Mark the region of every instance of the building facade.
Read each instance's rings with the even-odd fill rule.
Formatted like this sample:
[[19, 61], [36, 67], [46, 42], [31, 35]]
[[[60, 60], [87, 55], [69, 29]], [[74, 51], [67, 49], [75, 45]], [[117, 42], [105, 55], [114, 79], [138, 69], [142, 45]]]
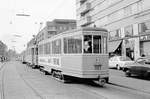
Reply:
[[1, 40], [0, 42], [0, 62], [4, 60], [4, 57], [6, 57], [7, 51], [7, 47]]
[[109, 53], [115, 54], [119, 54], [124, 56], [128, 56], [133, 60], [137, 58], [142, 55], [150, 56], [150, 0], [76, 0], [77, 10], [77, 27], [101, 27], [106, 28], [109, 32]]
[[70, 19], [53, 19], [55, 20], [46, 22], [46, 26], [40, 31], [39, 32], [37, 35], [37, 41], [40, 42], [42, 40], [50, 38], [52, 36], [57, 34], [68, 30], [75, 29], [76, 27], [76, 20]]

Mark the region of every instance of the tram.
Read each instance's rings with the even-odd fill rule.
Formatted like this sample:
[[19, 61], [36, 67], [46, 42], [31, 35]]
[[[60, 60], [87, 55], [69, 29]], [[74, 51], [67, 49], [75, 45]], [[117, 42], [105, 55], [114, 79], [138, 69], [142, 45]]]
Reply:
[[23, 52], [22, 53], [22, 63], [25, 64], [26, 64], [32, 67], [33, 68], [38, 68], [38, 61], [37, 56], [38, 58], [38, 54], [37, 50], [38, 52], [37, 46], [35, 42], [34, 38], [27, 43], [27, 47], [25, 51]]
[[106, 29], [100, 28], [85, 27], [83, 28], [68, 31], [55, 35], [48, 39], [42, 40], [42, 41], [38, 43], [38, 65], [42, 66], [45, 73], [49, 73], [53, 76], [58, 78], [62, 80], [64, 80], [69, 77], [74, 77], [83, 79], [94, 80], [99, 81], [101, 85], [104, 85], [109, 79], [108, 60], [108, 33]]

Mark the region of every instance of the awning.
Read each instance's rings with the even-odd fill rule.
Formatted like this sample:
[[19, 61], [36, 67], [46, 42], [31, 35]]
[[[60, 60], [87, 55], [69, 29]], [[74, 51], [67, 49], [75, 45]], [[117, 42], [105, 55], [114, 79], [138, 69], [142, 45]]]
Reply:
[[116, 41], [112, 41], [108, 43], [108, 52], [114, 52], [119, 46], [122, 41], [123, 40], [120, 40]]

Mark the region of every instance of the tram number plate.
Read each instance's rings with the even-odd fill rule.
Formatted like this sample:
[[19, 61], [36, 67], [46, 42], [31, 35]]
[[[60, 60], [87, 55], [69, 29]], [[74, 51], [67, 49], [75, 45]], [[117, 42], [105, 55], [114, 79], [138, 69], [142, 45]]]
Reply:
[[100, 63], [100, 58], [96, 58], [96, 63]]
[[93, 66], [95, 66], [95, 70], [101, 70], [102, 64], [100, 62], [100, 58], [96, 58], [96, 64]]

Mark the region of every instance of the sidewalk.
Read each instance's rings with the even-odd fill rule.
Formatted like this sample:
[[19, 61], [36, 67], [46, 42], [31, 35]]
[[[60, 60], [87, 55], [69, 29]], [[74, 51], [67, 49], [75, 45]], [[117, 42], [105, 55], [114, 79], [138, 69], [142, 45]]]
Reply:
[[6, 62], [0, 62], [0, 68], [4, 63]]
[[0, 67], [1, 67], [3, 63], [1, 61], [0, 63]]
[[128, 88], [131, 89], [140, 91], [145, 92], [150, 94], [150, 80], [146, 80], [138, 79], [134, 78], [136, 79], [128, 77], [113, 76], [110, 76], [110, 78], [109, 83], [115, 85], [122, 87]]
[[17, 65], [14, 63], [7, 63], [7, 64], [5, 67], [4, 75], [5, 73], [3, 80], [4, 85], [3, 86], [5, 90], [4, 89], [4, 93], [5, 99], [41, 99], [39, 95], [35, 90], [33, 90], [31, 86], [27, 84], [23, 77], [19, 74], [15, 67]]

